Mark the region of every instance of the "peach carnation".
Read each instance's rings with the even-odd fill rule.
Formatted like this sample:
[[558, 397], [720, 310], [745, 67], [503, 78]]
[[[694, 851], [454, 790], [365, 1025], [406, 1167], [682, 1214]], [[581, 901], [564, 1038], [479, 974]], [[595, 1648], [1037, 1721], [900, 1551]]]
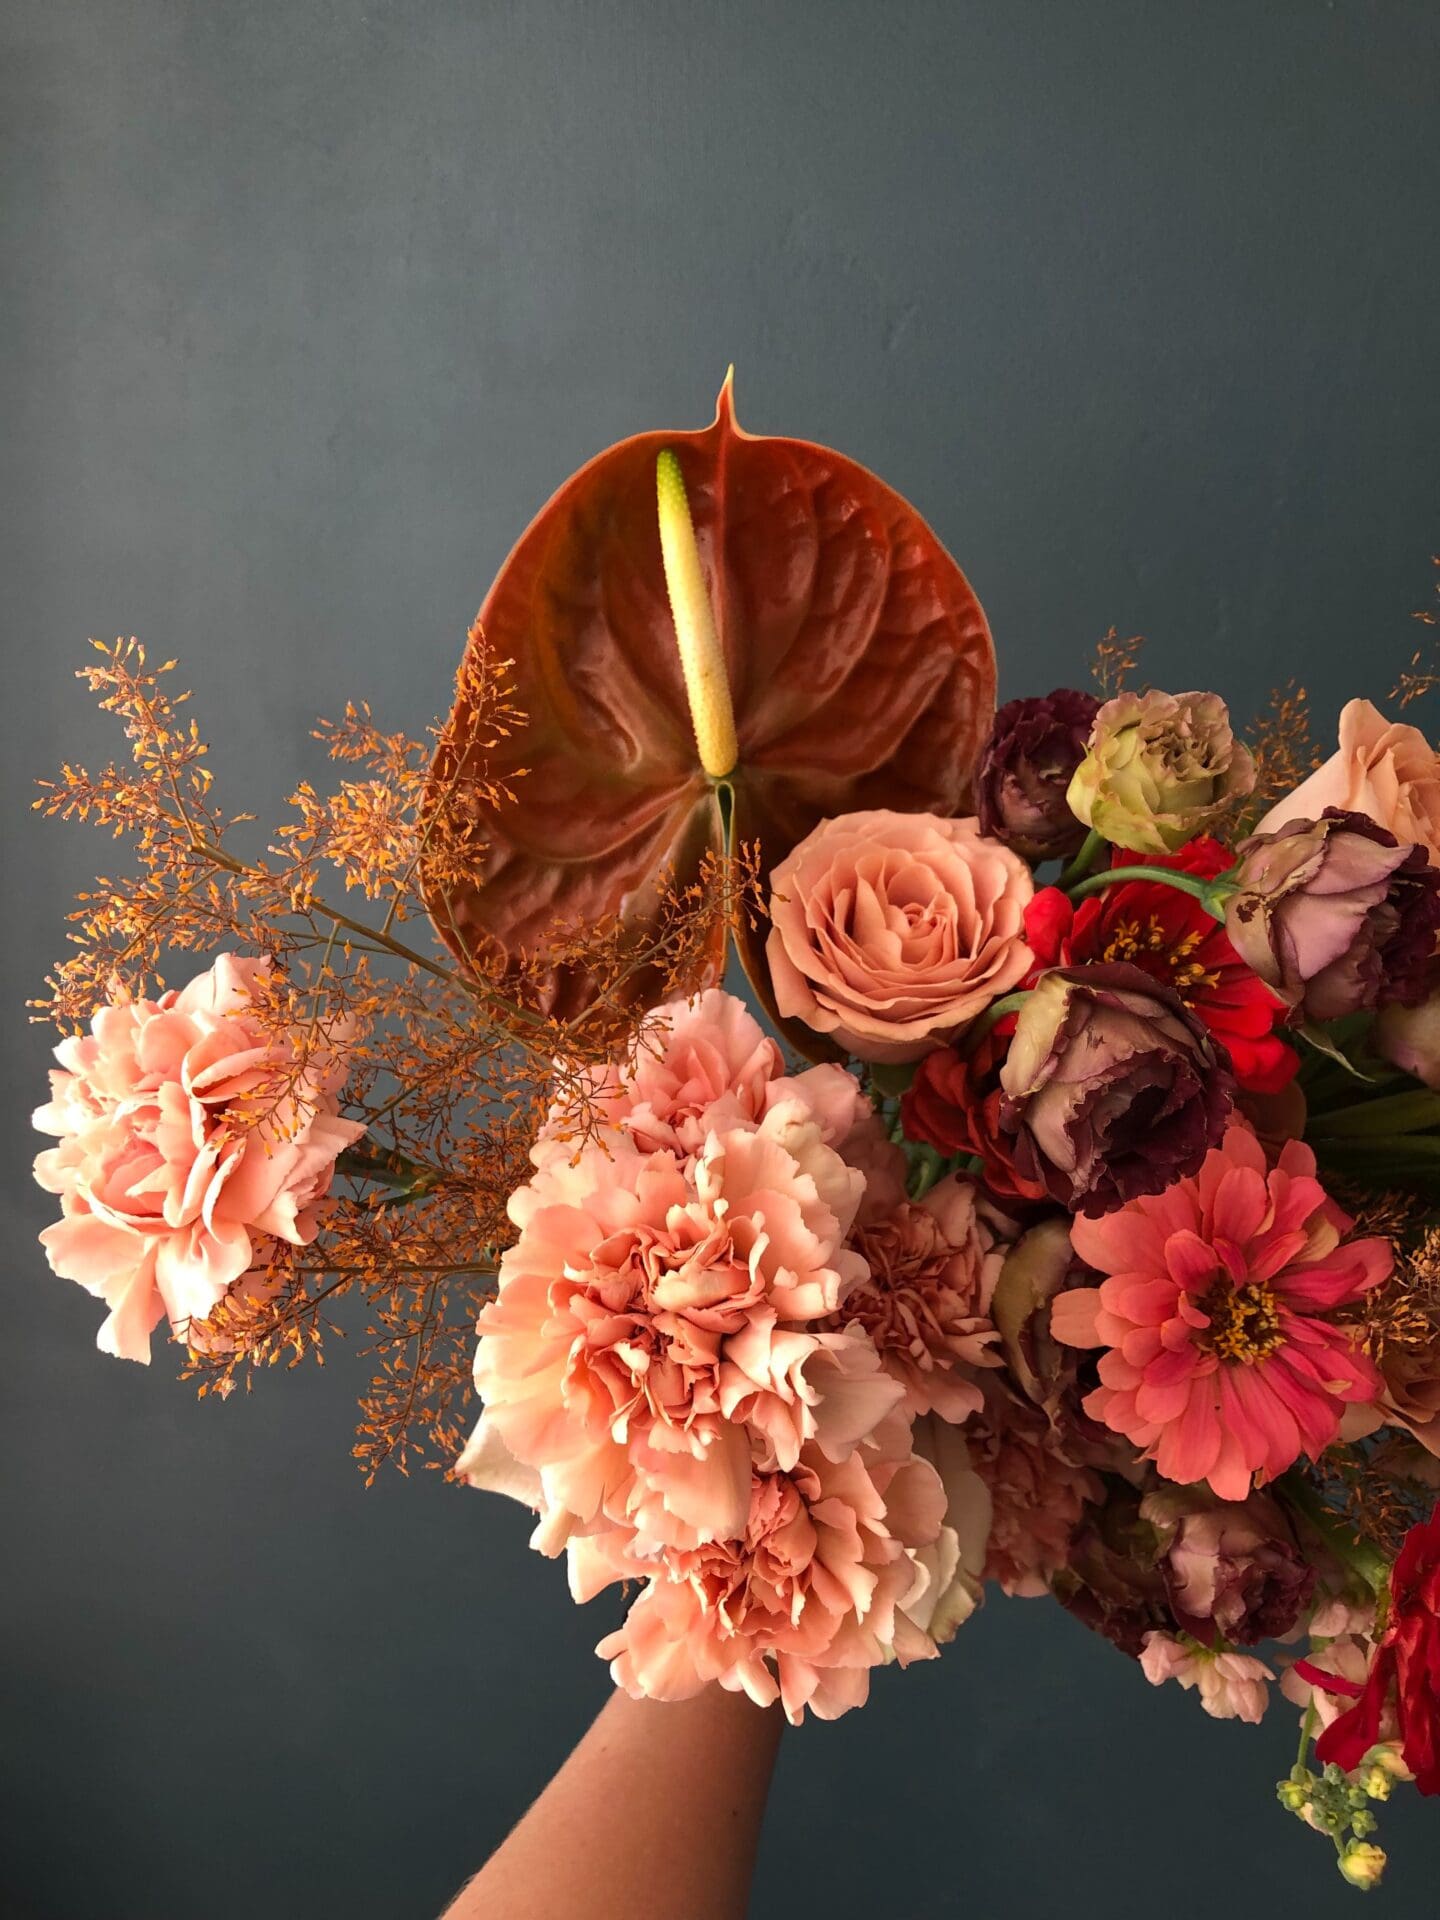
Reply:
[[819, 1718], [832, 1719], [866, 1701], [870, 1669], [893, 1658], [902, 1664], [936, 1655], [936, 1644], [906, 1609], [923, 1603], [936, 1575], [920, 1558], [945, 1533], [946, 1494], [936, 1470], [912, 1453], [904, 1421], [892, 1423], [878, 1443], [835, 1461], [816, 1445], [807, 1445], [788, 1470], [754, 1471], [742, 1524], [733, 1536], [664, 1555], [658, 1567], [637, 1556], [615, 1532], [571, 1543], [572, 1591], [582, 1601], [618, 1579], [647, 1580], [621, 1627], [598, 1645], [617, 1684], [636, 1697], [672, 1700], [690, 1697], [712, 1681], [767, 1706], [779, 1697], [789, 1720], [798, 1724], [807, 1705]]
[[864, 1260], [845, 1246], [862, 1181], [821, 1138], [821, 1128], [798, 1096], [776, 1102], [758, 1125], [732, 1124], [708, 1133], [697, 1155], [641, 1151], [623, 1134], [585, 1144], [573, 1160], [555, 1158], [510, 1198], [519, 1239], [502, 1257], [497, 1297], [479, 1316], [475, 1377], [486, 1411], [457, 1470], [475, 1485], [497, 1485], [518, 1467], [536, 1476], [537, 1548], [556, 1553], [571, 1535], [617, 1527], [636, 1533], [642, 1545], [691, 1546], [744, 1533], [753, 1467], [789, 1473], [807, 1442], [841, 1459], [901, 1397], [863, 1333], [813, 1331], [804, 1324], [833, 1314], [865, 1273]]
[[151, 1331], [165, 1317], [178, 1332], [204, 1318], [261, 1254], [266, 1237], [302, 1246], [314, 1238], [337, 1156], [365, 1131], [362, 1124], [339, 1118], [336, 1092], [344, 1067], [333, 1047], [295, 1077], [291, 1054], [257, 1010], [271, 979], [269, 960], [222, 954], [208, 971], [158, 999], [119, 1000], [95, 1013], [89, 1034], [69, 1037], [55, 1049], [61, 1069], [51, 1073], [52, 1099], [33, 1116], [37, 1128], [59, 1139], [34, 1162], [38, 1184], [61, 1198], [63, 1218], [40, 1234], [53, 1270], [84, 1285], [110, 1308], [96, 1341], [102, 1351], [148, 1363]]
[[1393, 834], [1401, 844], [1422, 846], [1432, 864], [1440, 864], [1440, 756], [1421, 730], [1405, 723], [1389, 722], [1369, 700], [1353, 699], [1341, 710], [1338, 749], [1320, 768], [1267, 812], [1256, 831], [1270, 834], [1291, 820], [1319, 820], [1327, 806], [1362, 813]]
[[1184, 1484], [1206, 1481], [1222, 1500], [1243, 1501], [1255, 1476], [1272, 1480], [1304, 1453], [1316, 1459], [1337, 1437], [1347, 1404], [1375, 1402], [1382, 1381], [1351, 1330], [1331, 1317], [1389, 1274], [1393, 1249], [1380, 1237], [1344, 1240], [1353, 1223], [1317, 1182], [1312, 1150], [1294, 1140], [1283, 1147], [1273, 1170], [1250, 1131], [1234, 1124], [1194, 1177], [1179, 1180], [1161, 1194], [1136, 1198], [1103, 1218], [1076, 1217], [1071, 1242], [1080, 1259], [1107, 1276], [1100, 1287], [1060, 1292], [1052, 1306], [1053, 1337], [1077, 1347], [1101, 1347], [1098, 1388], [1083, 1401], [1086, 1412], [1135, 1443], [1168, 1480]]
[[994, 1218], [981, 1204], [975, 1182], [951, 1175], [915, 1203], [904, 1199], [887, 1217], [858, 1227], [851, 1244], [864, 1256], [870, 1273], [848, 1296], [837, 1321], [862, 1327], [874, 1343], [883, 1365], [904, 1388], [906, 1410], [917, 1415], [933, 1412], [958, 1424], [980, 1406], [982, 1395], [970, 1369], [999, 1366], [998, 1337], [989, 1309], [1004, 1258]]
[[980, 834], [976, 820], [869, 810], [823, 821], [773, 870], [768, 959], [777, 1007], [868, 1062], [902, 1062], [917, 1059], [970, 1021], [1024, 977], [1033, 961], [1023, 936], [1023, 913], [1035, 890], [1029, 866], [1009, 849]]

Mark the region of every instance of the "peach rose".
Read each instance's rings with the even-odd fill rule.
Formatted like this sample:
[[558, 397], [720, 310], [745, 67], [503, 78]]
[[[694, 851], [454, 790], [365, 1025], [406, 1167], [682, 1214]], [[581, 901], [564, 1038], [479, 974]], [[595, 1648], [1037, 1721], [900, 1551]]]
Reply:
[[1432, 864], [1440, 864], [1440, 757], [1422, 732], [1411, 725], [1388, 721], [1370, 701], [1356, 698], [1347, 703], [1340, 716], [1338, 749], [1317, 771], [1271, 809], [1258, 824], [1257, 832], [1270, 833], [1293, 819], [1317, 820], [1329, 806], [1367, 814], [1404, 844], [1424, 847]]
[[1023, 913], [1033, 894], [1032, 872], [1016, 854], [980, 833], [975, 820], [876, 810], [824, 820], [772, 872], [771, 929], [766, 952], [778, 1008], [867, 1061], [896, 1063], [914, 1060], [939, 1046], [1022, 979], [1034, 962], [1023, 936]]
[[276, 1239], [301, 1246], [314, 1238], [337, 1156], [366, 1130], [339, 1117], [335, 1092], [344, 1070], [337, 1056], [310, 1062], [303, 1076], [279, 1097], [272, 1091], [276, 1076], [290, 1071], [290, 1052], [258, 1016], [254, 1003], [270, 976], [268, 960], [221, 954], [212, 968], [157, 1000], [121, 1000], [97, 1011], [89, 1034], [68, 1037], [57, 1049], [51, 1101], [33, 1116], [37, 1128], [59, 1139], [34, 1162], [37, 1182], [61, 1199], [63, 1218], [40, 1235], [54, 1271], [85, 1286], [111, 1309], [96, 1342], [104, 1352], [148, 1363], [151, 1332], [163, 1317], [182, 1335], [188, 1322], [202, 1320]]

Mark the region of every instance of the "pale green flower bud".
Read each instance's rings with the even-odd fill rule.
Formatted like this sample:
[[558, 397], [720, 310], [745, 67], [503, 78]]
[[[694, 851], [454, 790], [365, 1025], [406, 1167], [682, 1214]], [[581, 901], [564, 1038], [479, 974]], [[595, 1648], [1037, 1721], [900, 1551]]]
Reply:
[[1115, 845], [1147, 854], [1173, 854], [1254, 787], [1255, 771], [1250, 753], [1234, 739], [1226, 705], [1217, 695], [1195, 691], [1174, 696], [1153, 690], [1145, 694], [1121, 693], [1101, 707], [1094, 720], [1088, 752], [1070, 782], [1067, 799], [1077, 818]]

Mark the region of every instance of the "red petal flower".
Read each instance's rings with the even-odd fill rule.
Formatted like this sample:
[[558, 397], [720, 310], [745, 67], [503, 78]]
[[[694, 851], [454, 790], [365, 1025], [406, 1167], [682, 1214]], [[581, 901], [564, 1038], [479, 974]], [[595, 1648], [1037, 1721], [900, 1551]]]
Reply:
[[[1274, 1031], [1288, 1011], [1235, 952], [1224, 928], [1195, 899], [1161, 882], [1126, 882], [1089, 897], [1075, 907], [1057, 887], [1038, 891], [1026, 915], [1026, 939], [1044, 967], [1124, 961], [1174, 989], [1230, 1056], [1237, 1084], [1246, 1091], [1275, 1094], [1290, 1082], [1298, 1068], [1298, 1055]], [[1233, 854], [1214, 838], [1199, 837], [1173, 856], [1147, 857], [1146, 864], [1211, 878], [1233, 866]]]
[[1360, 1699], [1321, 1735], [1316, 1752], [1323, 1764], [1332, 1761], [1348, 1771], [1359, 1764], [1370, 1747], [1382, 1738], [1382, 1725], [1387, 1707], [1393, 1707], [1402, 1755], [1422, 1794], [1440, 1794], [1440, 1512], [1437, 1508], [1429, 1520], [1410, 1529], [1392, 1572], [1389, 1620]]

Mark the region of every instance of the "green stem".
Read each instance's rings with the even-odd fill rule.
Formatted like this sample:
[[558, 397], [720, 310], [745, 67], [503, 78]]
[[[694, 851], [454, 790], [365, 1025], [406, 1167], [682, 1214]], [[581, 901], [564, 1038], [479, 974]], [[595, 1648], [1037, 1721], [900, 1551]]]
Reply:
[[1317, 1116], [1310, 1129], [1318, 1135], [1333, 1137], [1360, 1135], [1406, 1135], [1425, 1131], [1440, 1124], [1440, 1094], [1424, 1089], [1414, 1089], [1333, 1108]]
[[1173, 869], [1134, 865], [1112, 868], [1083, 880], [1069, 890], [1071, 899], [1083, 899], [1113, 884], [1134, 881], [1148, 882], [1170, 887], [1197, 899], [1216, 920], [1224, 920], [1224, 901], [1233, 889], [1226, 875], [1208, 879]]
[[1314, 1724], [1317, 1712], [1313, 1688], [1311, 1698], [1302, 1718], [1299, 1741], [1295, 1765], [1295, 1775], [1298, 1776], [1307, 1770], [1307, 1765]]
[[1056, 883], [1063, 890], [1068, 891], [1079, 883], [1090, 871], [1106, 844], [1104, 837], [1097, 829], [1090, 829], [1074, 857], [1063, 869]]
[[998, 1022], [1009, 1013], [1018, 1012], [1030, 996], [1030, 989], [1013, 992], [992, 1002], [971, 1024], [963, 1033], [960, 1044], [964, 1052], [970, 1053]]

